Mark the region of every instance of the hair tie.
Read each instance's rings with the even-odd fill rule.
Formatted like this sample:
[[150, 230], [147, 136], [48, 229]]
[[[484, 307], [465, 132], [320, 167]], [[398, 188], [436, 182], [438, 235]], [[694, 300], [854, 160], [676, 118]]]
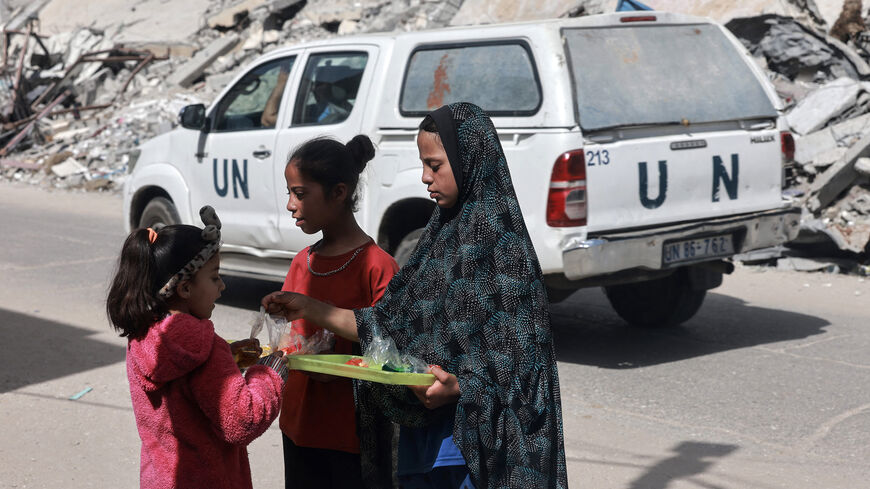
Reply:
[[147, 228], [148, 234], [148, 238], [149, 244], [153, 244], [156, 241], [158, 233], [153, 229], [149, 227]]

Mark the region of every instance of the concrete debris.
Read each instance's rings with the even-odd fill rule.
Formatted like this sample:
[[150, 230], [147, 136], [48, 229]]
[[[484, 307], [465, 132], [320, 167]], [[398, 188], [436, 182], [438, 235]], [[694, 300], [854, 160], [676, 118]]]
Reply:
[[849, 48], [832, 38], [819, 33], [809, 28], [792, 18], [775, 15], [763, 15], [756, 17], [733, 19], [725, 25], [732, 33], [742, 41], [753, 55], [765, 58], [769, 69], [791, 80], [821, 82], [843, 77], [858, 79], [862, 76], [870, 75], [870, 66], [859, 56], [853, 54]]
[[215, 40], [205, 48], [201, 50], [192, 58], [183, 65], [177, 68], [167, 81], [170, 86], [175, 85], [186, 87], [190, 86], [217, 58], [233, 49], [239, 42], [239, 37], [235, 34], [231, 34]]
[[831, 121], [854, 117], [870, 110], [870, 82], [860, 82], [844, 77], [825, 84], [813, 91], [793, 108], [787, 116], [787, 120], [791, 129], [798, 134], [808, 134], [828, 125]]
[[242, 3], [236, 4], [225, 9], [219, 13], [211, 17], [206, 21], [209, 28], [228, 30], [244, 22], [249, 18], [249, 12], [265, 3], [265, 0], [244, 0]]
[[[127, 164], [139, 143], [174, 128], [180, 108], [191, 103], [209, 103], [253, 59], [278, 46], [357, 33], [429, 29], [450, 26], [580, 16], [614, 11], [616, 0], [187, 0], [181, 3], [164, 0], [45, 0], [13, 2], [14, 8], [0, 0], [0, 13], [9, 39], [0, 66], [6, 81], [0, 84], [0, 178], [47, 186], [117, 192], [126, 177]], [[782, 109], [795, 136], [795, 161], [786, 166], [788, 200], [804, 207], [803, 230], [794, 247], [824, 248], [825, 258], [844, 253], [867, 268], [870, 228], [870, 36], [859, 0], [822, 0], [646, 0], [655, 9], [709, 17], [724, 24], [745, 45], [783, 100]], [[755, 253], [748, 261], [774, 261], [790, 252], [788, 248]], [[811, 267], [790, 257], [776, 266], [799, 268]], [[826, 258], [822, 263], [834, 263], [841, 272], [858, 269]]]
[[816, 178], [810, 187], [810, 198], [808, 202], [808, 207], [811, 211], [816, 212], [829, 205], [844, 191], [850, 188], [861, 176], [855, 169], [855, 162], [860, 158], [870, 156], [870, 133], [866, 133], [860, 140], [851, 147], [841, 159]]

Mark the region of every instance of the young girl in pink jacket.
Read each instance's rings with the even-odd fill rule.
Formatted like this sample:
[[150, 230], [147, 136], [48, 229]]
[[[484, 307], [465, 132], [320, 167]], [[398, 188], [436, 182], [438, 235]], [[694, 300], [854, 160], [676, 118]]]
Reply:
[[244, 377], [235, 363], [230, 345], [216, 334], [210, 317], [216, 301], [225, 287], [219, 275], [220, 222], [211, 207], [207, 206], [200, 211], [206, 229], [185, 225], [171, 225], [156, 231], [150, 228], [134, 230], [124, 243], [118, 268], [108, 296], [107, 311], [114, 328], [128, 340], [126, 365], [135, 417], [141, 441], [140, 484], [141, 488], [252, 488], [246, 446], [265, 431], [278, 415], [286, 367], [280, 357], [266, 357], [248, 369]]

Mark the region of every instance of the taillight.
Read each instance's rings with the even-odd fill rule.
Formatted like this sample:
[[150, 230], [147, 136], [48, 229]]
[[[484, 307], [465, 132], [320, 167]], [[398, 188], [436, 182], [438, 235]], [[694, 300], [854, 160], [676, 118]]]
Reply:
[[620, 22], [624, 23], [635, 22], [645, 22], [656, 21], [656, 17], [652, 15], [645, 16], [629, 16], [620, 18]]
[[573, 150], [564, 153], [557, 158], [553, 168], [548, 197], [546, 217], [548, 225], [554, 227], [569, 227], [586, 225], [587, 219], [586, 182], [586, 170], [584, 154], [583, 150]]
[[780, 135], [781, 135], [781, 147], [783, 155], [786, 162], [794, 160], [795, 150], [795, 141], [793, 136], [790, 132], [786, 131], [782, 131]]

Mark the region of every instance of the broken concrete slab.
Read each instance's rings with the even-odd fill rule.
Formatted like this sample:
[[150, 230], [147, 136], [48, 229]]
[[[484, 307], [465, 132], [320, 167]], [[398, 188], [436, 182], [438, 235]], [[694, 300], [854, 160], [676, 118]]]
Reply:
[[840, 160], [845, 154], [850, 146], [862, 137], [870, 127], [870, 114], [865, 114], [827, 127], [803, 136], [796, 139], [795, 161], [803, 166], [812, 165], [816, 167], [826, 167]]
[[73, 158], [69, 158], [64, 161], [51, 167], [51, 172], [61, 178], [69, 177], [70, 176], [87, 172], [87, 168]]
[[117, 43], [138, 42], [168, 42], [183, 41], [193, 36], [200, 29], [203, 16], [213, 4], [213, 0], [187, 0], [183, 1], [149, 0], [52, 0], [40, 12], [41, 31], [45, 34], [51, 35], [84, 27], [89, 27], [101, 32], [112, 27], [124, 26], [112, 40]]
[[190, 86], [194, 80], [198, 78], [217, 58], [233, 49], [240, 41], [238, 35], [234, 34], [230, 34], [219, 38], [214, 41], [208, 46], [202, 49], [192, 58], [174, 71], [167, 81], [170, 86], [175, 85], [186, 87]]
[[849, 149], [844, 157], [821, 174], [813, 183], [810, 189], [812, 196], [808, 202], [808, 209], [815, 213], [832, 202], [860, 176], [854, 167], [854, 163], [860, 158], [870, 156], [870, 133], [866, 133], [862, 138]]
[[802, 80], [807, 81], [819, 79], [832, 80], [839, 77], [846, 77], [857, 79], [870, 73], [870, 66], [849, 47], [830, 37], [809, 28], [792, 18], [775, 15], [763, 15], [746, 18], [735, 18], [727, 23], [726, 27], [743, 42], [753, 55], [765, 57], [770, 69], [792, 80]]
[[212, 16], [207, 19], [207, 24], [209, 28], [216, 29], [230, 29], [234, 27], [254, 9], [264, 4], [266, 0], [245, 0], [240, 3], [231, 6]]
[[870, 176], [870, 158], [862, 157], [855, 161], [854, 167], [855, 171], [865, 176]]
[[[816, 8], [813, 0], [797, 1], [744, 0], [743, 0], [644, 0], [645, 4], [657, 10], [675, 12], [711, 18], [720, 23], [725, 24], [736, 18], [754, 17], [771, 14], [787, 17], [791, 17], [814, 26], [824, 26], [824, 18]], [[612, 11], [612, 6], [607, 4], [608, 11]], [[839, 10], [834, 16], [839, 15]]]
[[853, 107], [858, 101], [861, 94], [870, 92], [870, 82], [860, 82], [844, 77], [825, 84], [812, 92], [804, 99], [799, 102], [786, 116], [787, 121], [791, 129], [798, 134], [808, 134], [822, 128], [832, 119]]
[[[465, 0], [450, 21], [450, 25], [471, 25], [528, 20], [536, 20], [560, 17], [573, 10], [580, 9], [584, 15], [612, 12], [616, 2], [603, 0], [532, 0], [520, 2], [513, 0]], [[661, 10], [669, 9], [654, 7]]]
[[27, 20], [32, 17], [40, 18], [40, 12], [51, 0], [36, 0], [38, 1], [33, 1], [25, 5], [21, 11], [9, 20], [4, 27], [4, 29], [11, 30], [22, 30], [26, 24]]

